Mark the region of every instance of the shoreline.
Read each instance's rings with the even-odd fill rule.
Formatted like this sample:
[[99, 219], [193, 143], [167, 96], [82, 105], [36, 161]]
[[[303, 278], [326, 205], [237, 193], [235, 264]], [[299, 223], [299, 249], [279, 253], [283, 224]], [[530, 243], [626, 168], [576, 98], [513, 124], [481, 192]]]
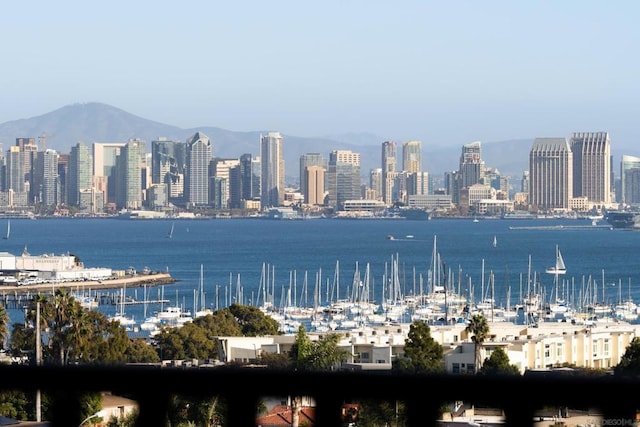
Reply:
[[61, 289], [65, 289], [69, 291], [76, 291], [78, 288], [95, 290], [120, 288], [125, 286], [129, 287], [154, 286], [176, 283], [176, 280], [168, 273], [153, 273], [148, 274], [96, 281], [87, 281], [56, 283], [44, 283], [29, 285], [0, 285], [0, 293], [5, 294], [9, 293], [22, 295], [25, 294], [41, 292], [50, 292]]

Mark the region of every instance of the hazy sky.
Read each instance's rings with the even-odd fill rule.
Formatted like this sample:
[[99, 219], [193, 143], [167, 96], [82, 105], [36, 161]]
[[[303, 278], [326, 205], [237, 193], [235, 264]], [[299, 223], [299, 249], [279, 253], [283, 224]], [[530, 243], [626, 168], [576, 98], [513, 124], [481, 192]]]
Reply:
[[398, 141], [418, 139], [426, 145], [461, 144], [523, 138], [569, 136], [574, 131], [609, 131], [613, 143], [634, 147], [640, 113], [640, 1], [400, 1], [188, 1], [7, 1], [0, 16], [0, 70], [1, 82], [0, 123], [37, 116], [77, 102], [102, 102], [148, 119], [185, 128], [215, 126], [236, 131], [273, 130], [296, 136], [322, 136], [353, 132], [367, 132]]

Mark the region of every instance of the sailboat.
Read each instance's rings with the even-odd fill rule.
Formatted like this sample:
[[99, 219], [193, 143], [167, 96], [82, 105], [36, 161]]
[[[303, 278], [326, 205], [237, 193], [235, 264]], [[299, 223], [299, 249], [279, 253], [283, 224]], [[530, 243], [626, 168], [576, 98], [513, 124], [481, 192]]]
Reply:
[[3, 236], [3, 239], [9, 239], [10, 235], [10, 220], [8, 220], [7, 223], [7, 227], [5, 236]]
[[131, 317], [126, 316], [124, 307], [125, 305], [125, 286], [121, 290], [120, 297], [116, 300], [118, 307], [116, 314], [108, 317], [108, 320], [112, 322], [119, 322], [121, 326], [123, 326], [128, 329], [132, 329], [136, 325], [136, 321]]
[[555, 265], [546, 269], [546, 273], [554, 274], [554, 295], [555, 301], [552, 301], [549, 305], [550, 315], [555, 317], [555, 314], [561, 314], [565, 317], [569, 309], [565, 300], [559, 296], [559, 280], [558, 276], [566, 273], [566, 267], [561, 253], [558, 246], [556, 244], [556, 261]]
[[566, 267], [561, 253], [559, 249], [558, 245], [556, 245], [556, 258], [555, 265], [551, 267], [548, 267], [545, 271], [550, 274], [561, 275], [566, 273]]
[[174, 231], [174, 227], [175, 223], [172, 223], [171, 226], [169, 233], [167, 234], [167, 238], [171, 239]]
[[494, 248], [497, 247], [497, 238], [494, 234], [493, 242], [492, 244]]
[[205, 301], [204, 282], [203, 270], [203, 266], [201, 263], [200, 274], [200, 281], [198, 293], [197, 295], [194, 289], [194, 301], [200, 301], [200, 309], [194, 306], [194, 313], [195, 313], [194, 317], [200, 317], [208, 315], [213, 314], [213, 310], [206, 307]]

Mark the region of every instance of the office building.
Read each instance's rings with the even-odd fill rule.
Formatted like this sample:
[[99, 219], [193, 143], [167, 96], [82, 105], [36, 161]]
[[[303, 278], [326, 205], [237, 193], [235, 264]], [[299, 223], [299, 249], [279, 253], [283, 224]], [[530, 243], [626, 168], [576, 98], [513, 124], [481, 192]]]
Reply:
[[300, 191], [304, 194], [306, 186], [305, 176], [306, 178], [305, 169], [307, 167], [314, 166], [318, 166], [323, 167], [326, 172], [328, 165], [328, 159], [319, 153], [307, 153], [300, 156]]
[[409, 141], [404, 143], [403, 144], [403, 163], [402, 170], [409, 173], [417, 173], [422, 171], [422, 145], [421, 141]]
[[284, 200], [285, 182], [285, 165], [283, 149], [283, 138], [279, 132], [270, 132], [266, 135], [261, 135], [260, 139], [261, 157], [261, 206], [263, 210], [283, 205]]
[[620, 163], [620, 203], [625, 204], [635, 204], [640, 203], [640, 201], [635, 199], [634, 195], [637, 194], [637, 189], [633, 188], [633, 183], [629, 183], [629, 178], [634, 177], [640, 168], [640, 157], [632, 156], [623, 153]]
[[385, 204], [390, 205], [398, 198], [397, 177], [398, 179], [397, 166], [398, 161], [397, 156], [397, 143], [393, 141], [385, 141], [382, 145], [382, 164], [382, 198]]
[[142, 186], [142, 174], [140, 150], [144, 149], [138, 140], [131, 140], [121, 148], [120, 153], [116, 158], [116, 187], [116, 208], [121, 209], [136, 210], [142, 208], [143, 201]]
[[[95, 177], [101, 182], [106, 182], [106, 192], [102, 192], [105, 198], [103, 202], [104, 205], [113, 204], [115, 207], [116, 195], [116, 184], [115, 179], [116, 159], [125, 143], [119, 142], [96, 143], [93, 143], [93, 172]], [[105, 177], [101, 180], [99, 177]]]
[[573, 157], [569, 143], [566, 138], [536, 138], [530, 151], [529, 160], [529, 202], [532, 207], [542, 210], [568, 210], [573, 189]]
[[26, 187], [25, 182], [25, 173], [24, 169], [25, 165], [24, 159], [25, 153], [17, 146], [11, 146], [7, 152], [6, 157], [6, 181], [5, 179], [6, 186], [5, 190], [10, 190], [15, 193], [24, 193]]
[[459, 165], [459, 177], [460, 181], [459, 188], [461, 189], [475, 184], [480, 183], [484, 170], [484, 163], [481, 157], [481, 143], [477, 141], [463, 146]]
[[376, 168], [370, 170], [369, 177], [369, 186], [372, 193], [370, 196], [365, 198], [369, 199], [382, 200], [382, 168]]
[[624, 205], [636, 205], [640, 204], [640, 157], [626, 155], [622, 155], [620, 170], [620, 202]]
[[62, 202], [60, 199], [60, 184], [58, 176], [58, 153], [54, 150], [48, 149], [45, 151], [37, 152], [32, 161], [32, 179], [31, 186], [33, 197], [33, 202], [47, 206], [55, 206]]
[[360, 153], [356, 153], [349, 150], [335, 150], [330, 153], [329, 159], [327, 183], [328, 183], [328, 206], [336, 210], [342, 210], [346, 200], [357, 200], [361, 198], [360, 189], [361, 180], [360, 177]]
[[161, 137], [156, 140], [152, 141], [151, 164], [151, 182], [155, 184], [159, 183], [166, 184], [169, 197], [173, 199], [183, 197], [184, 193], [184, 173], [186, 158], [186, 144], [182, 142], [172, 141], [164, 137]]
[[573, 197], [586, 197], [590, 204], [602, 207], [610, 206], [612, 192], [610, 139], [607, 132], [574, 132], [569, 143], [573, 157]]
[[67, 187], [66, 196], [67, 204], [71, 206], [75, 206], [79, 205], [81, 191], [92, 189], [93, 167], [93, 161], [90, 148], [85, 144], [81, 142], [71, 148], [68, 167], [68, 177], [66, 181]]
[[325, 191], [324, 187], [325, 177], [325, 167], [318, 165], [305, 167], [304, 176], [305, 187], [303, 188], [304, 202], [309, 205], [324, 205], [324, 197]]
[[212, 148], [210, 138], [201, 132], [197, 132], [188, 139], [186, 145], [186, 156], [185, 185], [184, 189], [185, 195], [185, 200], [188, 207], [208, 206], [209, 200], [209, 166], [212, 156]]

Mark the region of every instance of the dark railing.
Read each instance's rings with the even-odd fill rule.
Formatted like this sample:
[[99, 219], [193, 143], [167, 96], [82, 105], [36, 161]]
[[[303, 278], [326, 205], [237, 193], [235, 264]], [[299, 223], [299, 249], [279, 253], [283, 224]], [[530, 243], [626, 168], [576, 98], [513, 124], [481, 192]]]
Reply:
[[89, 391], [97, 392], [105, 391], [128, 396], [138, 402], [140, 408], [136, 426], [165, 426], [170, 396], [179, 395], [202, 397], [219, 396], [227, 401], [227, 425], [233, 427], [256, 426], [257, 404], [266, 396], [312, 396], [316, 403], [314, 426], [342, 426], [341, 408], [345, 401], [356, 401], [360, 399], [377, 399], [389, 401], [404, 401], [407, 409], [407, 426], [436, 426], [442, 405], [455, 401], [470, 402], [504, 410], [506, 426], [533, 426], [536, 411], [548, 407], [593, 408], [598, 410], [604, 425], [629, 426], [636, 418], [640, 380], [610, 376], [570, 376], [548, 377], [522, 376], [428, 375], [404, 375], [376, 372], [303, 372], [250, 368], [168, 368], [71, 366], [63, 368], [1, 365], [0, 370], [0, 389], [49, 392], [56, 396], [51, 426], [76, 426], [81, 423], [78, 394]]

